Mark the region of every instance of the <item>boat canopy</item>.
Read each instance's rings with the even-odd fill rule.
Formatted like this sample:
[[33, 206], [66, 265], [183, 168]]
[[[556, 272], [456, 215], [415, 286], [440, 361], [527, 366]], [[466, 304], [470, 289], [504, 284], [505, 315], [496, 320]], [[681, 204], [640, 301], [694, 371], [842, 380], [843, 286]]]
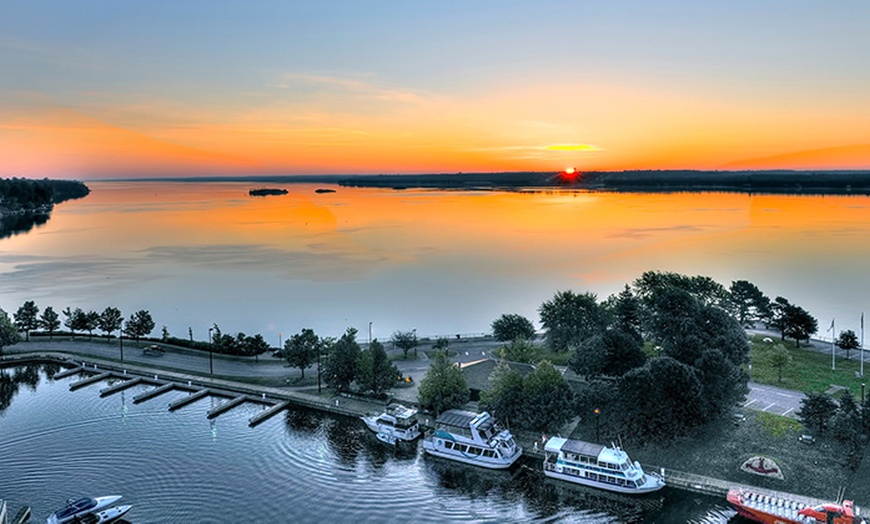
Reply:
[[57, 511], [55, 514], [58, 520], [71, 517], [82, 511], [86, 511], [97, 506], [97, 499], [85, 497], [70, 503], [62, 509]]
[[[461, 410], [447, 410], [436, 418], [436, 424], [468, 429], [473, 421], [477, 420], [480, 414]], [[484, 429], [492, 425], [492, 419], [490, 418], [484, 422], [485, 428], [483, 426], [479, 429]]]
[[545, 446], [545, 451], [552, 453], [565, 452], [597, 458], [606, 447], [602, 445], [559, 437], [551, 437], [547, 442]]

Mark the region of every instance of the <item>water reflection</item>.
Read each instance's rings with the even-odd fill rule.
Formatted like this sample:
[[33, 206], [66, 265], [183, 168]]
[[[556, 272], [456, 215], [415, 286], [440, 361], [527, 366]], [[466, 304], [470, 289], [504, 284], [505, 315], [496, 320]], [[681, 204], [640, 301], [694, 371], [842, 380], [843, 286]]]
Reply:
[[33, 229], [46, 223], [50, 217], [48, 213], [23, 213], [5, 216], [0, 215], [0, 239], [7, 238], [16, 235], [26, 233]]
[[11, 405], [12, 400], [19, 390], [22, 385], [26, 386], [30, 389], [35, 392], [40, 381], [40, 365], [30, 365], [26, 366], [11, 368], [0, 368], [0, 415]]

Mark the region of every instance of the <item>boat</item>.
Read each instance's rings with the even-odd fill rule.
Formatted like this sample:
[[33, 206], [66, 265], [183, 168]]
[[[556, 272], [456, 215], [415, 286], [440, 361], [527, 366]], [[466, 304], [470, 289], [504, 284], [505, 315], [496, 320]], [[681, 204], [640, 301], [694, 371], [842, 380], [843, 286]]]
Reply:
[[121, 506], [116, 506], [86, 515], [73, 521], [76, 524], [104, 524], [114, 522], [116, 521], [126, 514], [131, 509], [132, 505], [119, 505]]
[[375, 432], [378, 439], [389, 444], [395, 445], [400, 441], [409, 442], [418, 438], [421, 434], [417, 417], [418, 410], [399, 404], [388, 405], [384, 413], [362, 416], [361, 418], [368, 428]]
[[522, 448], [518, 446], [510, 432], [502, 427], [488, 412], [477, 413], [460, 410], [447, 410], [436, 418], [434, 431], [423, 439], [423, 449], [431, 455], [491, 469], [507, 469], [522, 455]]
[[793, 500], [781, 497], [767, 495], [747, 489], [730, 489], [727, 495], [727, 500], [741, 516], [756, 522], [768, 524], [866, 524], [866, 520], [857, 514], [852, 501], [844, 500], [840, 503], [830, 503], [812, 506]]
[[97, 512], [112, 505], [123, 497], [121, 496], [106, 496], [102, 497], [85, 497], [77, 500], [73, 499], [69, 499], [64, 507], [51, 514], [47, 519], [47, 524], [65, 524], [75, 522], [75, 518], [81, 518], [93, 513]]
[[630, 494], [641, 494], [656, 491], [664, 487], [665, 483], [662, 477], [654, 473], [645, 473], [639, 462], [632, 462], [626, 452], [617, 446], [609, 447], [593, 443], [559, 437], [551, 437], [545, 444], [545, 456], [543, 464], [544, 474], [548, 477], [615, 492]]

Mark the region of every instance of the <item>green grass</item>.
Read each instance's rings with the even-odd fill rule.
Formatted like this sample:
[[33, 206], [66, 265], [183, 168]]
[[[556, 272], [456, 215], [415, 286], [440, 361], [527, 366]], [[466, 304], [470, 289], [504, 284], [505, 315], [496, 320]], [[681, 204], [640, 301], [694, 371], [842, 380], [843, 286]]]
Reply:
[[824, 353], [803, 347], [796, 348], [793, 341], [784, 342], [793, 360], [782, 369], [782, 381], [779, 380], [777, 369], [769, 364], [765, 356], [767, 344], [762, 341], [763, 336], [753, 336], [750, 354], [752, 364], [751, 379], [756, 382], [773, 385], [789, 389], [806, 392], [811, 391], [826, 391], [832, 384], [848, 387], [856, 398], [860, 399], [862, 382], [866, 382], [866, 376], [863, 380], [854, 376], [860, 369], [860, 362], [853, 357], [850, 361], [838, 356], [836, 360], [836, 370], [831, 369], [831, 352]]
[[783, 437], [792, 434], [796, 437], [802, 432], [802, 425], [797, 421], [793, 419], [765, 412], [759, 412], [755, 413], [756, 420], [764, 432], [773, 437]]
[[533, 364], [543, 360], [547, 360], [557, 366], [563, 366], [567, 365], [573, 352], [566, 351], [564, 352], [553, 352], [544, 346], [537, 346], [537, 352], [533, 360]]

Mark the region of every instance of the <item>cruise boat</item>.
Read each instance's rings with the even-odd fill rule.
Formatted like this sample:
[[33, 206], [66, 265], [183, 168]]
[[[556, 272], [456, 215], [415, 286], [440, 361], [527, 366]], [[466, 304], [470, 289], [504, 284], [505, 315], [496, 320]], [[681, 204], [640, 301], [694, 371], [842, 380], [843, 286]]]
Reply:
[[522, 448], [518, 446], [510, 432], [502, 428], [488, 412], [476, 413], [459, 410], [448, 410], [437, 417], [434, 432], [423, 439], [423, 449], [431, 455], [491, 469], [507, 469], [522, 455]]
[[106, 496], [102, 497], [86, 497], [76, 500], [72, 499], [68, 500], [66, 506], [52, 513], [47, 519], [47, 524], [68, 524], [76, 522], [76, 519], [80, 519], [86, 516], [99, 511], [110, 506], [122, 498], [122, 496]]
[[545, 454], [543, 465], [545, 475], [549, 477], [615, 492], [630, 494], [639, 494], [651, 492], [661, 489], [665, 484], [663, 479], [659, 475], [644, 472], [639, 462], [632, 462], [624, 451], [618, 447], [606, 447], [602, 445], [559, 437], [551, 437], [546, 443], [544, 450]]
[[388, 405], [384, 413], [364, 416], [360, 417], [371, 431], [376, 433], [377, 438], [383, 442], [395, 445], [400, 441], [410, 442], [418, 438], [421, 434], [417, 417], [418, 410], [399, 404]]
[[72, 521], [76, 524], [106, 524], [115, 522], [126, 514], [131, 509], [132, 505], [119, 505], [90, 514]]
[[727, 495], [727, 500], [741, 516], [756, 522], [767, 524], [866, 524], [865, 520], [856, 513], [852, 501], [845, 500], [840, 504], [831, 503], [814, 506], [809, 506], [796, 501], [755, 492], [747, 489], [730, 489]]

